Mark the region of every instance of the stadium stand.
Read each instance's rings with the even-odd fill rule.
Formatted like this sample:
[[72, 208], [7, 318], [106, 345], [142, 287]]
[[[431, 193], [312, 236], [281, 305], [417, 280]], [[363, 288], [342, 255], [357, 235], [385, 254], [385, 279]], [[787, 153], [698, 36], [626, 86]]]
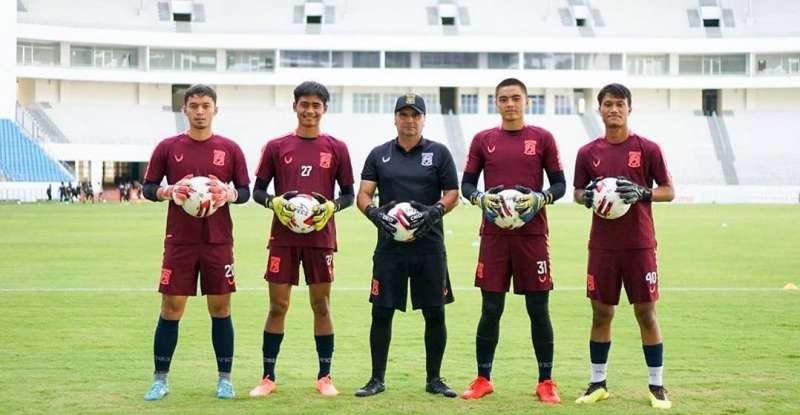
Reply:
[[777, 185], [786, 185], [797, 186], [800, 182], [800, 131], [797, 127], [800, 116], [795, 112], [737, 112], [729, 116], [723, 116], [727, 125], [740, 183], [744, 185], [762, 185], [766, 183]]
[[72, 176], [57, 162], [51, 158], [11, 120], [3, 119], [0, 123], [0, 170], [7, 181], [49, 182], [68, 181], [74, 180]]

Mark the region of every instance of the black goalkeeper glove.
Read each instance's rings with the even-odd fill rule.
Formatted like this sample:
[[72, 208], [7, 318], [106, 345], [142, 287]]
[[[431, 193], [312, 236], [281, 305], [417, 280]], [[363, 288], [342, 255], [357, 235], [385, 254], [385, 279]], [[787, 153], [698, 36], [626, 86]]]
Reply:
[[397, 203], [393, 201], [380, 207], [376, 207], [373, 205], [369, 205], [365, 210], [366, 215], [370, 220], [378, 229], [380, 234], [391, 239], [396, 231], [395, 226], [397, 222], [396, 219], [388, 215], [388, 213]]
[[625, 177], [617, 177], [616, 183], [617, 187], [616, 191], [626, 204], [632, 204], [641, 201], [650, 201], [652, 198], [652, 190], [643, 186], [637, 184]]
[[416, 228], [414, 235], [415, 239], [423, 236], [431, 230], [435, 224], [442, 220], [445, 210], [443, 203], [438, 202], [432, 206], [425, 205], [415, 201], [409, 201], [410, 205], [418, 211], [410, 217], [412, 228]]
[[590, 183], [585, 187], [585, 191], [583, 197], [583, 203], [585, 207], [591, 209], [593, 205], [594, 191], [598, 182], [603, 180], [604, 176], [600, 176], [590, 181]]

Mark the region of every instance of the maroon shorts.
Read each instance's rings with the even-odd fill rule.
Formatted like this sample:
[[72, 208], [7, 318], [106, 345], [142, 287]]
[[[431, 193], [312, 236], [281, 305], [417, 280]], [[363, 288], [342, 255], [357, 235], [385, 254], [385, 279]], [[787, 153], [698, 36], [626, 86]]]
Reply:
[[269, 250], [267, 267], [264, 278], [269, 282], [276, 283], [290, 283], [297, 286], [299, 282], [299, 267], [302, 262], [306, 284], [308, 285], [333, 282], [334, 276], [333, 249], [323, 248], [296, 247], [272, 246]]
[[234, 264], [233, 246], [229, 244], [201, 244], [165, 244], [159, 288], [159, 292], [169, 295], [195, 296], [197, 292], [197, 278], [199, 273], [201, 285], [201, 294], [206, 295], [220, 295], [236, 292]]
[[610, 250], [590, 249], [588, 259], [587, 284], [587, 297], [609, 305], [617, 305], [619, 301], [621, 288], [623, 284], [630, 304], [654, 302], [659, 298], [656, 251], [653, 247], [645, 249], [619, 250]]
[[552, 290], [553, 284], [550, 272], [549, 243], [546, 235], [507, 236], [493, 235], [484, 235], [481, 239], [479, 258], [475, 278], [475, 285], [483, 290], [491, 292], [508, 292], [513, 275], [514, 294], [522, 294], [532, 292]]

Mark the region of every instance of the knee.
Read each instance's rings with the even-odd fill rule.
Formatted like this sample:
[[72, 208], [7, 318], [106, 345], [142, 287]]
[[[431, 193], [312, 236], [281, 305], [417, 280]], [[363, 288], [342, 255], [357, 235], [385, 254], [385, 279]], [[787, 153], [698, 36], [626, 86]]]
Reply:
[[427, 325], [445, 325], [445, 315], [444, 306], [439, 306], [437, 307], [433, 307], [425, 308], [422, 310], [425, 321]]
[[288, 311], [289, 306], [289, 302], [285, 300], [270, 300], [269, 318], [283, 318]]
[[638, 322], [641, 327], [646, 330], [653, 330], [657, 328], [657, 320], [655, 310], [650, 309], [646, 310], [636, 310], [635, 314]]
[[391, 322], [394, 314], [394, 309], [375, 305], [373, 305], [372, 312], [372, 318], [374, 322]]
[[592, 320], [593, 328], [602, 328], [610, 326], [611, 322], [613, 319], [614, 315], [613, 311], [603, 310], [593, 310], [593, 318]]
[[183, 304], [178, 302], [168, 301], [162, 302], [161, 313], [163, 318], [167, 320], [180, 320], [184, 311]]
[[311, 305], [313, 312], [316, 317], [325, 317], [329, 316], [330, 312], [329, 302], [327, 298], [319, 298], [321, 299], [316, 299], [311, 302]]
[[499, 299], [494, 296], [490, 297], [485, 295], [482, 305], [482, 318], [496, 322], [499, 322], [504, 310], [504, 302], [502, 297]]
[[209, 305], [208, 310], [209, 308], [209, 313], [212, 317], [217, 318], [224, 318], [230, 315], [231, 311], [230, 304], [229, 303], [225, 304], [219, 304]]

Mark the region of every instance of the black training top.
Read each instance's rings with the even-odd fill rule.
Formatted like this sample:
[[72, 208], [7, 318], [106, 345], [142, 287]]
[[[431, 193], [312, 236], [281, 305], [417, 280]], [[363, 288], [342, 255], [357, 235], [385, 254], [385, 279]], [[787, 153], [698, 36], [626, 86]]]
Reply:
[[[376, 182], [379, 194], [379, 205], [384, 205], [392, 201], [401, 202], [415, 201], [427, 205], [433, 205], [441, 199], [442, 191], [458, 189], [458, 177], [451, 153], [443, 144], [423, 138], [416, 146], [406, 152], [399, 144], [396, 138], [374, 148], [366, 159], [361, 175], [361, 179]], [[413, 254], [445, 253], [442, 222], [439, 222], [430, 232], [419, 239], [409, 243], [395, 241], [379, 233], [375, 252], [384, 253]]]

